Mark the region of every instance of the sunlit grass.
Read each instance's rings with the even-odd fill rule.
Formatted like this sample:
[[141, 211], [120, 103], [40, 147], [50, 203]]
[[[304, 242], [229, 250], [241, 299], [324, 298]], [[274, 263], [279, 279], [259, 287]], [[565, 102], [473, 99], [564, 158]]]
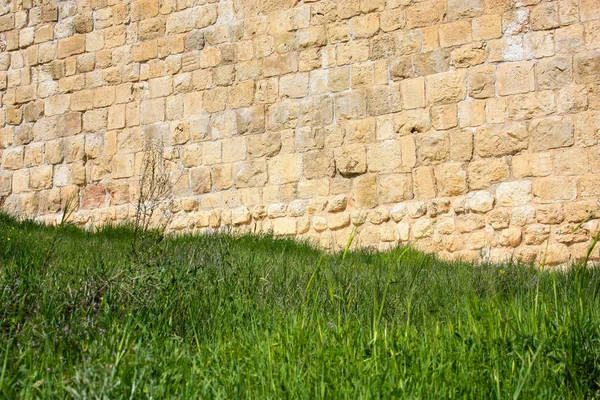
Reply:
[[379, 254], [346, 251], [339, 254], [326, 254], [295, 242], [264, 237], [213, 235], [170, 237], [141, 257], [131, 257], [132, 229], [111, 227], [92, 234], [71, 227], [49, 228], [0, 215], [0, 398], [318, 398], [578, 398], [600, 396], [600, 280], [596, 269], [573, 268], [568, 272], [539, 271], [526, 266], [443, 263], [433, 257], [402, 248]]

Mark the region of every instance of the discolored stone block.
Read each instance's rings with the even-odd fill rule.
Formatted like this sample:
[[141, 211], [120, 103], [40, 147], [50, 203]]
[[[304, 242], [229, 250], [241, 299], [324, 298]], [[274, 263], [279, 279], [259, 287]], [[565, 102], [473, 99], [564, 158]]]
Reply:
[[367, 169], [367, 155], [365, 146], [360, 144], [355, 144], [351, 145], [347, 145], [341, 148], [335, 150], [335, 161], [336, 167], [340, 174], [347, 176], [357, 175], [366, 173]]
[[449, 72], [432, 75], [426, 77], [426, 85], [427, 103], [431, 105], [440, 104], [447, 104], [464, 100], [466, 93], [466, 75], [465, 71], [452, 71], [454, 72]]
[[500, 64], [497, 68], [497, 89], [499, 94], [503, 96], [534, 91], [535, 87], [534, 67], [533, 64], [526, 62], [520, 62], [516, 63], [512, 63]]

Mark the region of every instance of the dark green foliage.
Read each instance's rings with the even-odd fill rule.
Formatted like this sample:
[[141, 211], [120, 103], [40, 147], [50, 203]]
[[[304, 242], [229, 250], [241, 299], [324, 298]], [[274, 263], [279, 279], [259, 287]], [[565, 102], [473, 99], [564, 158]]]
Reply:
[[162, 240], [160, 251], [141, 261], [131, 251], [132, 228], [106, 227], [93, 234], [70, 227], [52, 228], [0, 216], [0, 398], [254, 398], [580, 398], [600, 396], [600, 280], [596, 269], [574, 268], [567, 272], [539, 271], [526, 266], [443, 263], [433, 257], [402, 248], [379, 254], [356, 252], [329, 255], [292, 241], [264, 237], [216, 235], [182, 236]]

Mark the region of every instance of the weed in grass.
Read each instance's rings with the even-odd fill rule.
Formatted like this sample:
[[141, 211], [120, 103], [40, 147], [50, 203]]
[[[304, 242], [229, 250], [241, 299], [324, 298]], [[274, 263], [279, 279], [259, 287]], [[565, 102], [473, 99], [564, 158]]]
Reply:
[[[93, 233], [67, 226], [49, 227], [0, 215], [0, 397], [5, 398], [346, 398], [580, 398], [600, 396], [600, 334], [599, 279], [597, 269], [576, 267], [560, 272], [510, 264], [500, 265], [439, 262], [436, 258], [404, 247], [377, 254], [346, 249], [341, 254], [328, 254], [289, 240], [275, 240], [267, 236], [183, 235], [164, 239], [160, 258], [152, 263], [131, 263], [132, 227], [104, 227]], [[53, 255], [44, 269], [47, 251], [54, 246]]]
[[168, 170], [164, 157], [164, 146], [161, 140], [151, 140], [146, 144], [141, 166], [141, 171], [139, 176], [135, 216], [133, 220], [133, 232], [131, 239], [131, 252], [133, 261], [137, 263], [153, 264], [157, 259], [162, 257], [162, 242], [165, 236], [165, 232], [173, 217], [171, 196], [172, 188], [171, 175]]

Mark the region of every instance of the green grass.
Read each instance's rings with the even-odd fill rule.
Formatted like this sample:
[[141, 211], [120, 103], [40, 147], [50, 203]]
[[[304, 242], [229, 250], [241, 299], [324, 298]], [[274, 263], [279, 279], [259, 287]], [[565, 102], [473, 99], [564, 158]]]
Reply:
[[431, 256], [402, 248], [379, 254], [356, 252], [329, 255], [293, 241], [251, 236], [206, 235], [169, 238], [156, 247], [148, 246], [136, 259], [131, 256], [132, 229], [109, 227], [92, 234], [72, 227], [52, 228], [0, 216], [0, 398], [156, 398], [484, 398], [580, 398], [600, 396], [600, 280], [596, 269], [573, 268], [568, 272], [539, 271], [527, 266], [444, 263]]

